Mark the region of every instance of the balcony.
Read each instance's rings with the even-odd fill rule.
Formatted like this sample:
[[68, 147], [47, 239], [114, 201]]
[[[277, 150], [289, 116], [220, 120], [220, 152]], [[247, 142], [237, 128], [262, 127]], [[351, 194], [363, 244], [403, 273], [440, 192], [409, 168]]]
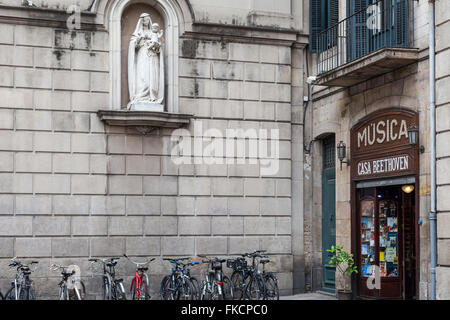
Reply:
[[409, 0], [381, 0], [346, 18], [335, 25], [317, 34], [318, 60], [317, 67], [318, 85], [348, 87], [415, 62], [418, 58], [418, 50], [409, 46]]

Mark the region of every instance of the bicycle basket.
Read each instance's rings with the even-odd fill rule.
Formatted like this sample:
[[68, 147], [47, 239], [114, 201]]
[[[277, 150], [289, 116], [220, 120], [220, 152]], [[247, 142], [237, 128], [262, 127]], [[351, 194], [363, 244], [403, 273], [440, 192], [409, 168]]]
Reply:
[[227, 259], [226, 266], [229, 268], [234, 269], [235, 261], [234, 259]]
[[218, 262], [213, 262], [212, 267], [213, 269], [220, 270], [222, 269], [222, 264]]
[[238, 270], [242, 270], [246, 268], [247, 266], [247, 261], [244, 259], [240, 259], [236, 261], [236, 269]]

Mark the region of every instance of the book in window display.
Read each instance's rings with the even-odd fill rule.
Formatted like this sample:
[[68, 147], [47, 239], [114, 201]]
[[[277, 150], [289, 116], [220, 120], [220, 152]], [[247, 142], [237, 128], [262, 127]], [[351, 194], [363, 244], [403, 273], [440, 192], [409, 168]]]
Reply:
[[398, 229], [397, 204], [392, 200], [382, 200], [379, 205], [380, 210], [379, 215], [379, 239], [380, 261], [381, 276], [388, 277], [398, 277]]
[[360, 250], [361, 254], [361, 272], [362, 276], [368, 276], [372, 275], [374, 269], [375, 259], [375, 247], [374, 216], [374, 201], [371, 199], [361, 200], [361, 246]]

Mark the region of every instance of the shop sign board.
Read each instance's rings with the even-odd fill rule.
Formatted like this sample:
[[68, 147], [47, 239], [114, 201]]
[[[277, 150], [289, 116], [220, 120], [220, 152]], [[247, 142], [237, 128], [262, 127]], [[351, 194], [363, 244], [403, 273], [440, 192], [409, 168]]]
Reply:
[[408, 140], [408, 128], [413, 124], [418, 125], [418, 118], [416, 113], [407, 109], [394, 108], [376, 112], [366, 117], [351, 129], [351, 166], [352, 178], [355, 180], [362, 180], [396, 176], [398, 175], [415, 174], [417, 167], [417, 148], [413, 149]]

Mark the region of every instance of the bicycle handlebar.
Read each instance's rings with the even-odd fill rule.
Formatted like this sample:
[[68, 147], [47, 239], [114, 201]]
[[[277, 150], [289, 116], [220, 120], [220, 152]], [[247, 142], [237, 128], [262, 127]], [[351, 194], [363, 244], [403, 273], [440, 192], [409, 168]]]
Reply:
[[118, 257], [112, 257], [114, 258], [105, 259], [93, 258], [89, 258], [88, 261], [91, 262], [97, 262], [99, 261], [103, 263], [104, 264], [117, 262], [120, 258]]
[[[20, 268], [24, 267], [28, 267], [29, 266], [24, 264], [20, 261], [16, 260], [17, 257], [15, 257], [10, 260], [11, 261], [13, 262], [9, 264], [9, 267], [16, 267]], [[40, 262], [34, 260], [30, 262], [29, 265], [37, 264]]]
[[124, 253], [124, 257], [128, 259], [131, 262], [137, 266], [137, 267], [146, 265], [151, 262], [155, 260], [157, 258], [153, 258], [145, 262], [137, 262], [132, 260], [125, 254]]
[[168, 261], [179, 261], [191, 259], [189, 258], [163, 258], [163, 260]]

